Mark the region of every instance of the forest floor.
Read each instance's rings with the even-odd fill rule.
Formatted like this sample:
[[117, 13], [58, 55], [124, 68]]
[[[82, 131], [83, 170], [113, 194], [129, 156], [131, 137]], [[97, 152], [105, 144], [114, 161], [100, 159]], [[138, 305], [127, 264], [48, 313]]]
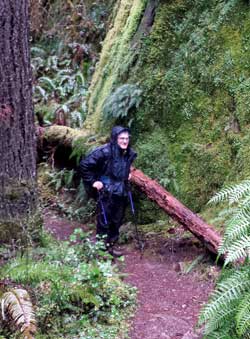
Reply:
[[[130, 284], [137, 287], [138, 291], [138, 306], [135, 314], [130, 321], [130, 339], [198, 339], [202, 338], [201, 331], [196, 329], [196, 325], [199, 312], [203, 304], [207, 301], [209, 294], [213, 288], [215, 280], [219, 273], [219, 269], [213, 262], [202, 246], [191, 236], [187, 236], [185, 231], [177, 227], [178, 231], [168, 239], [163, 239], [154, 235], [147, 237], [145, 249], [142, 256], [134, 242], [123, 245], [124, 255], [124, 261], [116, 261], [116, 263], [125, 274], [125, 281]], [[59, 217], [48, 211], [44, 216], [46, 228], [58, 239], [66, 240], [75, 229], [80, 227], [86, 230], [86, 226]]]

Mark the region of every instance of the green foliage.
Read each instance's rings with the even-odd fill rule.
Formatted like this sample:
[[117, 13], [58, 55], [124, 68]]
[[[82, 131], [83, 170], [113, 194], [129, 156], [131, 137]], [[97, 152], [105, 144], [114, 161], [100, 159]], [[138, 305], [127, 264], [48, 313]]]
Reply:
[[225, 264], [236, 261], [242, 258], [249, 258], [250, 237], [249, 239], [250, 233], [249, 227], [250, 221], [250, 199], [249, 195], [250, 191], [250, 180], [246, 180], [238, 184], [223, 189], [214, 196], [210, 201], [212, 203], [217, 203], [227, 199], [230, 205], [237, 204], [237, 208], [235, 207], [232, 217], [228, 220], [226, 224], [226, 228], [222, 243], [219, 248], [219, 254], [226, 255], [226, 259]]
[[48, 173], [49, 178], [48, 185], [49, 185], [54, 187], [56, 191], [58, 191], [63, 187], [69, 188], [72, 186], [73, 182], [74, 174], [75, 174], [75, 170], [73, 169], [71, 170], [63, 169], [59, 171], [49, 172]]
[[135, 301], [135, 290], [121, 282], [115, 267], [104, 250], [104, 245], [102, 241], [94, 243], [89, 239], [89, 235], [78, 228], [70, 239], [74, 246], [68, 242], [59, 243], [50, 240], [45, 248], [30, 249], [27, 257], [18, 257], [14, 260], [1, 267], [1, 277], [10, 279], [16, 283], [28, 285], [33, 291], [36, 301], [36, 313], [39, 333], [37, 337], [41, 336], [48, 337], [80, 338], [83, 332], [90, 338], [99, 338], [89, 334], [94, 332], [94, 327], [98, 327], [100, 336], [109, 327], [110, 337], [115, 339], [126, 313]]
[[[117, 88], [114, 93], [107, 97], [105, 101], [103, 106], [103, 110], [104, 118], [107, 120], [113, 119], [113, 118], [122, 120], [122, 118], [128, 117], [130, 111], [134, 108], [138, 108], [142, 100], [141, 96], [142, 92], [137, 85], [126, 84]], [[131, 117], [127, 125], [130, 126], [132, 122]]]
[[[45, 166], [45, 173], [42, 174], [47, 177], [46, 178], [43, 183], [43, 190], [46, 186], [51, 187], [55, 190], [55, 194], [59, 195], [57, 200], [56, 198], [56, 207], [58, 211], [66, 217], [71, 220], [75, 220], [83, 222], [87, 222], [95, 213], [96, 205], [94, 201], [88, 197], [82, 180], [76, 180], [76, 171], [73, 169], [69, 170], [65, 168], [58, 171], [49, 169], [49, 166]], [[63, 200], [62, 201], [59, 197], [60, 194], [64, 194], [68, 197]], [[45, 198], [45, 205], [46, 203], [46, 196]]]
[[216, 203], [228, 200], [230, 205], [234, 206], [233, 214], [227, 222], [224, 236], [219, 248], [219, 255], [225, 255], [225, 262], [224, 266], [235, 263], [241, 263], [241, 267], [232, 268], [231, 270], [225, 269], [225, 272], [212, 295], [208, 303], [203, 309], [201, 313], [199, 323], [205, 325], [205, 338], [213, 338], [221, 334], [227, 337], [243, 338], [247, 338], [250, 333], [250, 320], [249, 315], [250, 305], [249, 301], [250, 287], [250, 268], [249, 264], [250, 246], [250, 191], [250, 181], [246, 180], [238, 184], [224, 188], [213, 197], [209, 202]]
[[205, 323], [205, 338], [213, 338], [220, 333], [226, 336], [238, 338], [245, 338], [245, 335], [249, 329], [246, 325], [246, 318], [247, 314], [243, 315], [243, 309], [247, 310], [248, 299], [250, 287], [249, 280], [249, 267], [245, 266], [239, 270], [232, 270], [228, 272], [226, 277], [222, 278], [221, 282], [217, 284], [216, 289], [212, 294], [208, 304], [202, 310], [199, 321], [200, 324]]
[[76, 157], [76, 163], [79, 164], [80, 159], [88, 153], [93, 147], [93, 146], [96, 147], [101, 144], [96, 140], [96, 136], [92, 136], [90, 137], [81, 137], [77, 138], [73, 141], [72, 148], [72, 152], [70, 156], [70, 158]]
[[[35, 77], [34, 94], [35, 109], [42, 115], [45, 123], [49, 124], [58, 119], [60, 124], [64, 123], [72, 127], [82, 127], [84, 121], [86, 116], [86, 106], [87, 82], [81, 70], [74, 68], [70, 59], [70, 46], [68, 49], [64, 48], [64, 53], [61, 51], [54, 51], [55, 55], [47, 55], [46, 51], [39, 47], [34, 47], [30, 50], [33, 53], [32, 62], [33, 73]], [[52, 106], [53, 103], [53, 110], [47, 114], [42, 107], [46, 105]]]

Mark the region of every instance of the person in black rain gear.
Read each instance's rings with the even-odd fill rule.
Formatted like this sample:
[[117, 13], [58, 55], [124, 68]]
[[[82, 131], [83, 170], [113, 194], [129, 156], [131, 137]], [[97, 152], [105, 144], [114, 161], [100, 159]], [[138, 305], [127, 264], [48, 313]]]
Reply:
[[[119, 237], [119, 229], [122, 223], [128, 199], [128, 181], [130, 178], [130, 171], [131, 165], [137, 155], [129, 145], [129, 129], [119, 126], [115, 126], [112, 130], [110, 142], [97, 148], [93, 151], [84, 159], [80, 163], [80, 173], [87, 190], [96, 189], [101, 200], [99, 199], [98, 207], [96, 231], [97, 236], [106, 236], [105, 240], [108, 251], [114, 256], [119, 256], [123, 254], [114, 246]], [[105, 213], [102, 212], [104, 208]]]

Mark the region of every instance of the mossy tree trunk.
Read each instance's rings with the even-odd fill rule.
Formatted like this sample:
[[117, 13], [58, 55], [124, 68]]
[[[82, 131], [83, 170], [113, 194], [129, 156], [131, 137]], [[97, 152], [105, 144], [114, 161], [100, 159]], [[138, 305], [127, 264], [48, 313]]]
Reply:
[[33, 109], [32, 100], [32, 76], [30, 63], [29, 40], [29, 25], [28, 0], [0, 0], [0, 114], [0, 188], [0, 231], [1, 237], [0, 241], [7, 241], [11, 238], [20, 233], [20, 226], [25, 218], [36, 210], [36, 146]]

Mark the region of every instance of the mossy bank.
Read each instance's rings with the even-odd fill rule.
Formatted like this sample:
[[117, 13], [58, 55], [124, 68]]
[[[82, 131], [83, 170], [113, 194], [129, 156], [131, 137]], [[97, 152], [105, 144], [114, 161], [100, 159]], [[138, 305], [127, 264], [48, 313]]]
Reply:
[[136, 85], [142, 92], [142, 98], [139, 107], [132, 107], [124, 117], [113, 115], [116, 123], [130, 123], [138, 155], [137, 165], [152, 177], [157, 179], [168, 189], [192, 209], [200, 211], [212, 195], [227, 183], [231, 183], [247, 177], [249, 173], [248, 140], [250, 136], [248, 127], [250, 120], [249, 98], [250, 52], [249, 46], [250, 32], [250, 8], [247, 1], [190, 0], [164, 1], [121, 0], [119, 8], [116, 8], [113, 24], [104, 42], [99, 64], [93, 79], [89, 101], [89, 115], [85, 124], [95, 129], [103, 125], [103, 107], [110, 96], [124, 84]]

